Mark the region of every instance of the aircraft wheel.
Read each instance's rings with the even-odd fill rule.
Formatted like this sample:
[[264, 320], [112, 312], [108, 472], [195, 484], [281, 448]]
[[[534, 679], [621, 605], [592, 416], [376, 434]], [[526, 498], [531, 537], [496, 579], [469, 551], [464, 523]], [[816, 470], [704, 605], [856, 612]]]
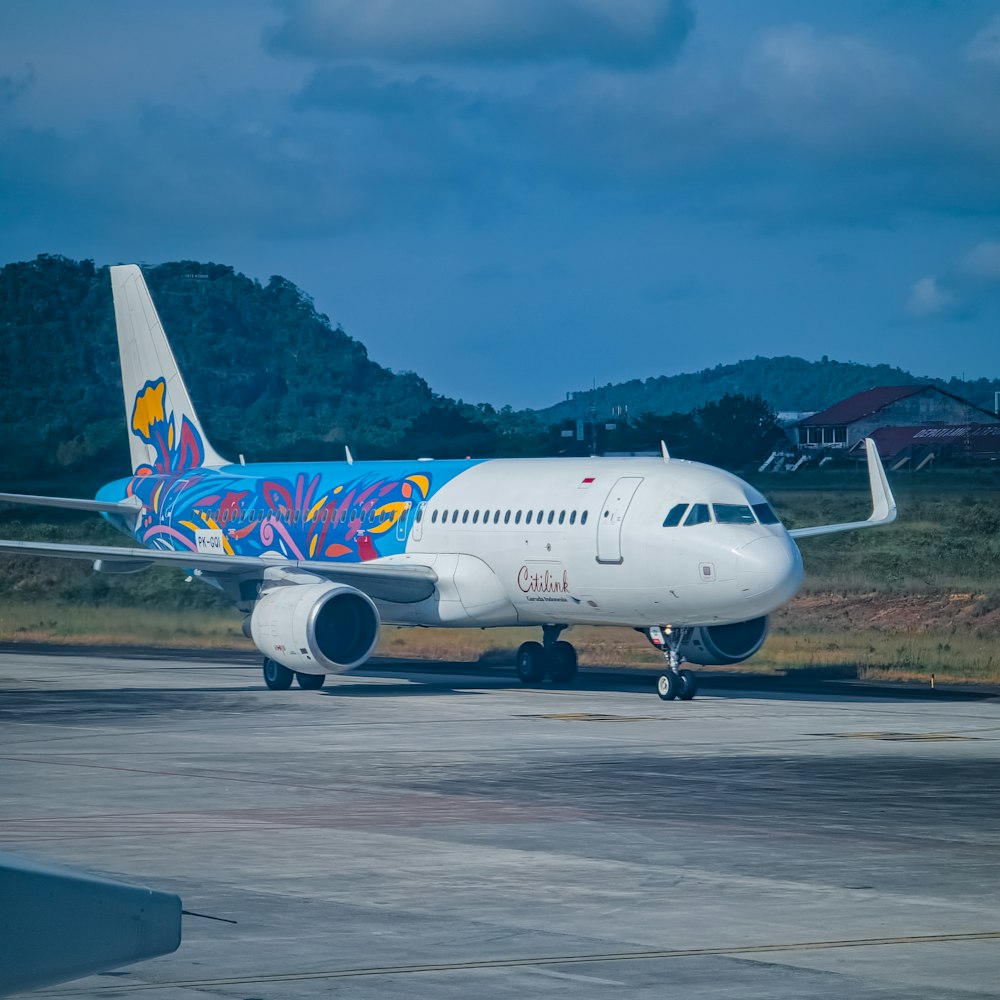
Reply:
[[678, 674], [680, 682], [677, 697], [680, 700], [692, 700], [697, 693], [698, 688], [696, 675], [691, 671], [687, 669], [681, 669]]
[[263, 672], [264, 682], [269, 690], [286, 690], [290, 688], [294, 675], [292, 671], [272, 659], [265, 658], [263, 664]]
[[295, 672], [295, 679], [300, 689], [307, 690], [318, 690], [323, 687], [326, 678], [326, 674], [312, 674], [301, 672]]
[[657, 693], [660, 699], [666, 701], [673, 700], [678, 697], [680, 686], [680, 678], [678, 672], [670, 670], [659, 677], [657, 684]]
[[525, 684], [537, 684], [543, 681], [545, 674], [545, 664], [546, 658], [544, 649], [540, 643], [533, 641], [522, 643], [518, 650], [516, 660], [516, 669], [519, 679]]
[[554, 644], [549, 655], [548, 675], [553, 682], [559, 684], [570, 684], [576, 677], [578, 669], [577, 654], [575, 648], [570, 642], [560, 641]]

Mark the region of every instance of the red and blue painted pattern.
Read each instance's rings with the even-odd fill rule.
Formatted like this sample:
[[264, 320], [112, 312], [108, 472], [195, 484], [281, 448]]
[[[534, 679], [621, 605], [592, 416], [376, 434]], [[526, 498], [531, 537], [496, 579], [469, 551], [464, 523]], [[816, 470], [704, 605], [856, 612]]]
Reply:
[[199, 552], [199, 533], [212, 532], [226, 554], [258, 556], [275, 554], [291, 559], [364, 561], [404, 551], [417, 508], [437, 488], [477, 462], [434, 462], [433, 473], [424, 462], [415, 471], [413, 463], [385, 462], [363, 464], [319, 463], [304, 468], [287, 464], [209, 468], [202, 466], [205, 450], [199, 429], [184, 416], [178, 425], [168, 403], [164, 379], [147, 382], [136, 398], [129, 430], [154, 450], [152, 461], [137, 468], [132, 478], [124, 483], [124, 495], [142, 500], [144, 510], [134, 532], [137, 540], [148, 547]]

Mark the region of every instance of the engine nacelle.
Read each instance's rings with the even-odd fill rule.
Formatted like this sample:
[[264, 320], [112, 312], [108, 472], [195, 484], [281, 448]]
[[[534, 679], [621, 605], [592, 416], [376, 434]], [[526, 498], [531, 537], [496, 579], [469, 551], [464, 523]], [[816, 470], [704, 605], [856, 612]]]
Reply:
[[297, 672], [315, 674], [346, 671], [363, 663], [371, 656], [377, 643], [380, 620], [376, 606], [363, 592], [345, 585], [317, 583], [283, 585], [267, 591], [256, 603], [250, 619], [250, 634], [257, 648], [267, 657]]
[[679, 647], [680, 654], [686, 661], [703, 665], [732, 665], [746, 660], [760, 649], [766, 637], [769, 619], [765, 616], [738, 623], [697, 627], [691, 630]]

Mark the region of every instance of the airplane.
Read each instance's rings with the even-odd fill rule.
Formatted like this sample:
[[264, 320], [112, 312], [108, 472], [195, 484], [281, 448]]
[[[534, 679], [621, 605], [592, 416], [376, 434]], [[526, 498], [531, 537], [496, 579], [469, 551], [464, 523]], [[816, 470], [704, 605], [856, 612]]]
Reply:
[[571, 626], [628, 626], [642, 633], [666, 660], [656, 688], [661, 700], [693, 699], [698, 677], [685, 665], [729, 665], [744, 661], [760, 649], [767, 633], [768, 615], [794, 597], [804, 577], [798, 538], [886, 525], [896, 519], [896, 505], [875, 445], [865, 440], [873, 511], [867, 520], [786, 530], [760, 491], [723, 469], [669, 457], [620, 457], [377, 461], [316, 463], [232, 463], [217, 453], [205, 435], [138, 265], [110, 267], [133, 474], [102, 487], [94, 500], [0, 493], [2, 501], [96, 512], [142, 547], [0, 540], [0, 553], [90, 560], [99, 573], [132, 573], [156, 564], [173, 565], [223, 591], [244, 615], [244, 631], [263, 656], [263, 683], [272, 690], [321, 688], [327, 676], [358, 668], [374, 654], [381, 624], [473, 628], [540, 626], [542, 641], [525, 641], [516, 652], [516, 673], [524, 684], [571, 684], [577, 673], [577, 650], [560, 636]]

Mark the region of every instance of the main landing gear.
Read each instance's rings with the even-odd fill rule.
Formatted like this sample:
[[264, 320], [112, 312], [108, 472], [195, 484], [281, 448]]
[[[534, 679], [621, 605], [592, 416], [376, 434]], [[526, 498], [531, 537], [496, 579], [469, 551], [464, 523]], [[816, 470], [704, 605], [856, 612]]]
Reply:
[[265, 684], [269, 690], [287, 690], [291, 687], [293, 678], [302, 690], [316, 690], [321, 689], [326, 679], [326, 674], [311, 674], [293, 671], [279, 663], [266, 657], [263, 662], [263, 676]]
[[668, 625], [651, 627], [643, 631], [651, 644], [663, 653], [668, 665], [667, 671], [657, 679], [657, 693], [661, 700], [692, 700], [697, 692], [697, 677], [691, 670], [680, 668], [684, 661], [678, 652], [683, 639], [683, 629], [674, 629]]
[[574, 646], [568, 642], [559, 640], [558, 637], [567, 625], [543, 625], [543, 643], [532, 641], [523, 643], [518, 650], [516, 660], [517, 675], [523, 684], [539, 684], [548, 676], [553, 683], [563, 685], [570, 684], [577, 675], [577, 655]]

